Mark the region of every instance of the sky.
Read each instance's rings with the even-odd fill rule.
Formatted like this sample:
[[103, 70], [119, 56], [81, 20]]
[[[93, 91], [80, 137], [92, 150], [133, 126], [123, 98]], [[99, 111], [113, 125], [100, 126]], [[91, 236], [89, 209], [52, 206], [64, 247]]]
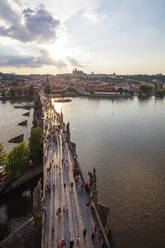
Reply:
[[87, 73], [107, 73], [128, 74], [148, 74], [165, 73], [165, 16], [164, 12], [165, 8], [165, 0], [72, 0], [0, 0], [0, 72], [14, 72], [18, 74], [32, 74], [36, 73], [43, 74], [71, 73], [74, 67]]

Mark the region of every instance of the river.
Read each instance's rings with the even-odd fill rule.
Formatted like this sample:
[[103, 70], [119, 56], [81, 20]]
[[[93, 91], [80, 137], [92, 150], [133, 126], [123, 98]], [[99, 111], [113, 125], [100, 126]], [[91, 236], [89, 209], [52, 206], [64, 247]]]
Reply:
[[[141, 100], [136, 97], [129, 99], [116, 99], [84, 98], [78, 97], [73, 99], [71, 103], [54, 103], [59, 112], [62, 108], [65, 122], [70, 121], [71, 133], [71, 140], [76, 143], [79, 162], [87, 179], [87, 172], [91, 170], [95, 166], [97, 174], [97, 182], [99, 197], [99, 201], [107, 205], [110, 209], [112, 235], [116, 248], [165, 248], [164, 230], [165, 226], [165, 192], [164, 194], [165, 184], [164, 161], [165, 155], [164, 151], [165, 147], [165, 115], [164, 113], [165, 99], [156, 99], [153, 97]], [[7, 215], [7, 210], [11, 203], [15, 199], [11, 198], [4, 205], [0, 201], [0, 213], [6, 213], [6, 218], [10, 223], [14, 223], [16, 210], [11, 211], [10, 216]], [[9, 101], [4, 104], [0, 102], [0, 116], [3, 116], [4, 130], [11, 118], [7, 111], [11, 108]], [[0, 139], [8, 150], [9, 145], [5, 142], [9, 138], [8, 132], [4, 131], [0, 133]], [[21, 213], [17, 216], [17, 222], [26, 216], [30, 216], [29, 212], [25, 214]], [[11, 134], [15, 133], [18, 127], [14, 121], [11, 127]], [[20, 200], [26, 191], [26, 198], [31, 190], [22, 191]], [[16, 204], [20, 209], [24, 209], [23, 205], [19, 206], [19, 200]], [[22, 113], [20, 109], [16, 115], [17, 116]], [[8, 135], [6, 140], [6, 134]]]
[[165, 242], [164, 234], [165, 222], [165, 155], [164, 151], [165, 147], [165, 99], [156, 99], [152, 97], [148, 99], [139, 99], [135, 97], [131, 99], [116, 99], [112, 100], [108, 99], [75, 98], [69, 103], [59, 104], [55, 103], [58, 109], [62, 108], [65, 122], [70, 121], [71, 131], [71, 140], [76, 143], [79, 161], [87, 179], [87, 173], [94, 167], [96, 168], [98, 183], [99, 200], [105, 204], [110, 208], [111, 224], [112, 232], [114, 241], [117, 248], [165, 248]]

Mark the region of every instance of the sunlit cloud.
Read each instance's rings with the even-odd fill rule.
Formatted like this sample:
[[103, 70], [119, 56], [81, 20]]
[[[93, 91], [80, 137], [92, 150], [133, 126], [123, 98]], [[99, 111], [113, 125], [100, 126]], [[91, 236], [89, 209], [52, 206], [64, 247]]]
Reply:
[[33, 10], [34, 9], [28, 8], [24, 9], [20, 15], [13, 9], [7, 0], [1, 0], [0, 17], [0, 19], [4, 20], [8, 24], [8, 28], [4, 25], [0, 25], [0, 35], [3, 36], [18, 40], [22, 42], [28, 42], [45, 43], [54, 42], [56, 39], [56, 32], [60, 25], [60, 21], [52, 16], [50, 12], [43, 6], [41, 6], [37, 9]]
[[95, 24], [96, 23], [106, 18], [106, 15], [101, 15], [99, 14], [95, 11], [87, 11], [89, 12], [85, 12], [83, 15], [83, 17], [86, 17], [87, 18]]
[[45, 50], [41, 50], [40, 52], [40, 56], [36, 57], [35, 56], [21, 55], [0, 55], [0, 67], [11, 67], [11, 66], [16, 68], [19, 67], [28, 67], [35, 68], [40, 67], [44, 65], [50, 65], [58, 68], [62, 68], [67, 66], [65, 62], [61, 60], [56, 60], [51, 58], [49, 52]]

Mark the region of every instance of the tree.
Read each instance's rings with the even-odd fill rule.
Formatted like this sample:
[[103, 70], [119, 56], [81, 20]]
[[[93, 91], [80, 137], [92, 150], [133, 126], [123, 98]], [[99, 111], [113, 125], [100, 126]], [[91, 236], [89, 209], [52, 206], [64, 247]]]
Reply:
[[21, 96], [23, 93], [23, 88], [19, 87], [18, 89], [17, 87], [17, 92], [18, 96]]
[[165, 96], [165, 89], [161, 88], [163, 89], [160, 88], [158, 89], [156, 89], [155, 94], [156, 92], [156, 96], [162, 97]]
[[129, 90], [127, 88], [126, 90], [125, 88], [124, 93], [128, 94]]
[[6, 94], [5, 90], [3, 88], [2, 93], [3, 98]]
[[11, 176], [19, 176], [23, 174], [28, 168], [29, 164], [29, 154], [28, 147], [25, 142], [22, 142], [16, 146], [8, 153], [7, 158], [7, 162], [5, 167], [5, 171]]
[[158, 81], [155, 85], [155, 90], [160, 89], [164, 88], [163, 87], [163, 83], [159, 82]]
[[3, 149], [3, 146], [0, 142], [0, 166], [5, 166], [6, 162], [6, 154]]
[[16, 90], [15, 92], [15, 88], [12, 87], [12, 89], [11, 87], [9, 92], [12, 97], [15, 96]]
[[23, 89], [23, 93], [24, 95], [28, 95], [28, 88], [24, 87]]
[[18, 80], [14, 80], [16, 81], [13, 81], [11, 85], [14, 86], [18, 86]]
[[152, 93], [153, 87], [149, 85], [140, 85], [138, 89], [139, 96], [148, 96]]
[[131, 96], [135, 95], [133, 94], [135, 93], [131, 90], [128, 91]]
[[35, 94], [35, 90], [33, 86], [31, 86], [33, 85], [29, 86], [28, 92], [29, 96], [33, 96]]
[[44, 89], [44, 93], [46, 94], [50, 94], [51, 93], [51, 89], [49, 84], [47, 84]]
[[33, 164], [37, 164], [42, 162], [43, 155], [42, 146], [43, 143], [42, 138], [42, 128], [38, 127], [33, 129], [32, 128], [31, 133], [29, 139], [29, 143], [30, 159], [31, 159]]
[[122, 88], [118, 88], [117, 92], [118, 91], [121, 95], [123, 93], [123, 89]]

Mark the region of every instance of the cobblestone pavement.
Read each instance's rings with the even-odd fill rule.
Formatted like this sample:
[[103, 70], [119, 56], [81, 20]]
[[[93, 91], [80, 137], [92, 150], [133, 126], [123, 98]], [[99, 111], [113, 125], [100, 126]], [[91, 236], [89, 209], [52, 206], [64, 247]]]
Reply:
[[[101, 247], [96, 232], [95, 235], [94, 242], [95, 246], [93, 244], [91, 237], [92, 232], [94, 232], [93, 226], [99, 224], [94, 221], [93, 215], [90, 208], [85, 205], [89, 202], [89, 195], [81, 186], [80, 188], [81, 182], [76, 183], [73, 174], [73, 170], [74, 160], [73, 155], [69, 148], [68, 144], [65, 139], [65, 133], [64, 135], [61, 127], [58, 133], [57, 131], [56, 134], [57, 144], [56, 142], [49, 146], [49, 149], [46, 149], [46, 142], [45, 145], [45, 150], [46, 154], [44, 168], [44, 185], [45, 207], [44, 222], [43, 233], [42, 248], [58, 247], [58, 240], [64, 240], [66, 244], [65, 247], [69, 248], [70, 240], [74, 240], [74, 247], [93, 248], [91, 247]], [[52, 119], [52, 114], [53, 113], [49, 112], [47, 117], [48, 121], [48, 126], [52, 126], [52, 123], [50, 122], [49, 115], [50, 115]], [[84, 241], [83, 234], [84, 227], [87, 231], [86, 242]], [[63, 207], [68, 208], [69, 212], [64, 214]], [[60, 206], [61, 208], [61, 214], [57, 216], [57, 211]], [[77, 244], [77, 237], [79, 234], [80, 240], [79, 246]], [[70, 165], [68, 170], [65, 161]], [[54, 124], [59, 124], [57, 118]], [[73, 189], [71, 189], [71, 183], [73, 183]], [[47, 191], [47, 185], [51, 188]], [[66, 189], [64, 189], [64, 182], [66, 185]]]

